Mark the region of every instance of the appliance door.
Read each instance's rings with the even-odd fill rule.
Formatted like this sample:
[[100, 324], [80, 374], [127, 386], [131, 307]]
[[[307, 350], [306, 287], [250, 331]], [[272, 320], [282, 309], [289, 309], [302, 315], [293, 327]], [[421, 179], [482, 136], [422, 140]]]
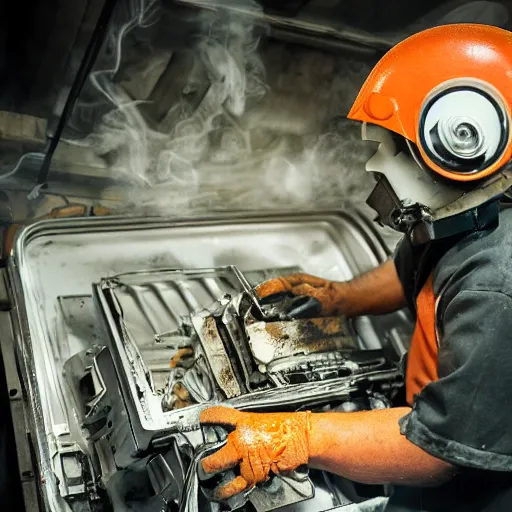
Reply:
[[[88, 300], [92, 295], [93, 284], [104, 278], [127, 272], [165, 268], [195, 269], [235, 265], [244, 272], [295, 267], [308, 273], [335, 280], [345, 280], [370, 269], [387, 259], [388, 252], [375, 233], [359, 213], [325, 211], [306, 214], [231, 215], [212, 218], [174, 221], [158, 218], [115, 218], [55, 219], [38, 223], [25, 228], [18, 236], [8, 269], [3, 275], [4, 293], [0, 295], [0, 303], [6, 311], [0, 313], [0, 328], [8, 334], [2, 337], [2, 347], [17, 438], [19, 465], [28, 510], [38, 510], [36, 504], [39, 498], [47, 511], [69, 511], [69, 504], [61, 497], [73, 493], [73, 478], [68, 478], [76, 468], [70, 467], [66, 454], [87, 452], [87, 446], [73, 410], [73, 403], [64, 378], [64, 362], [103, 336], [102, 325], [89, 321]], [[72, 331], [60, 307], [63, 298], [72, 299], [77, 315], [83, 318], [84, 329]]]

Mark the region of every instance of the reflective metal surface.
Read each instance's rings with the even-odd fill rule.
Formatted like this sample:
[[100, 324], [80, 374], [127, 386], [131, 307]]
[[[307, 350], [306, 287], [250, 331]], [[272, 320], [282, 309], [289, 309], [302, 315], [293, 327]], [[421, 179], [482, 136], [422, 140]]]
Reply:
[[[164, 376], [176, 351], [187, 347], [193, 325], [182, 320], [227, 293], [234, 293], [239, 282], [203, 276], [184, 285], [176, 278], [172, 284], [147, 283], [151, 273], [163, 268], [200, 269], [236, 265], [252, 285], [270, 277], [261, 270], [273, 268], [275, 273], [287, 273], [298, 269], [330, 279], [348, 279], [379, 264], [387, 251], [358, 216], [333, 212], [321, 212], [306, 215], [228, 216], [214, 219], [171, 222], [160, 219], [105, 218], [45, 221], [25, 229], [18, 238], [9, 270], [20, 318], [18, 348], [23, 367], [28, 369], [24, 376], [37, 426], [37, 445], [45, 498], [51, 511], [68, 511], [70, 505], [62, 498], [82, 486], [90, 487], [98, 471], [115, 489], [115, 467], [130, 467], [138, 458], [137, 452], [150, 446], [167, 446], [172, 432], [182, 432], [192, 447], [202, 445], [197, 428], [201, 404], [165, 414], [162, 410], [162, 395], [157, 392], [166, 384]], [[125, 334], [135, 340], [130, 357], [141, 370], [150, 369], [143, 383], [151, 393], [126, 417], [120, 397], [127, 396], [129, 383], [123, 369], [127, 362], [100, 348], [109, 344], [109, 330], [100, 312], [92, 306], [93, 283], [105, 282], [120, 274], [131, 283], [116, 287], [116, 303], [109, 304], [123, 313]], [[263, 409], [285, 403], [292, 407], [299, 393], [306, 394], [311, 403], [347, 399], [358, 382], [357, 378], [336, 378], [324, 383], [308, 383], [241, 394], [231, 400], [233, 406], [249, 409]], [[195, 402], [211, 393], [197, 372], [182, 379]], [[69, 463], [79, 453], [99, 458], [78, 483]], [[238, 306], [234, 304], [224, 310], [222, 319], [230, 336], [236, 336], [237, 326], [233, 319]], [[393, 373], [377, 368], [365, 376], [365, 382], [393, 379]], [[84, 396], [89, 397], [90, 421], [84, 423], [79, 419], [89, 413], [79, 405]], [[90, 385], [78, 397], [71, 389], [77, 380]], [[249, 374], [240, 374], [237, 379], [241, 386], [258, 385], [247, 381]], [[146, 415], [153, 409], [161, 411], [158, 416]], [[135, 416], [142, 420], [137, 428], [133, 423]], [[246, 359], [248, 354], [240, 352], [236, 357]], [[61, 460], [67, 452], [73, 458]], [[70, 478], [64, 480], [64, 469]], [[113, 390], [105, 394], [103, 388]]]

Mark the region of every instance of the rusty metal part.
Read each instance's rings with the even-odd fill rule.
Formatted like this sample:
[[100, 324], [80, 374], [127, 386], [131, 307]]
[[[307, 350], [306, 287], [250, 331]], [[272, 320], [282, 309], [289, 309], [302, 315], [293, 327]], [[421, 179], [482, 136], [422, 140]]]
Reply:
[[162, 410], [165, 412], [190, 406], [196, 403], [190, 394], [186, 386], [179, 380], [182, 375], [182, 369], [178, 368], [177, 370], [171, 370], [171, 374], [169, 376], [169, 383], [166, 391], [162, 398]]
[[261, 365], [266, 365], [277, 359], [303, 354], [343, 350], [350, 351], [357, 348], [357, 341], [351, 333], [347, 320], [343, 317], [329, 317], [313, 319], [303, 319], [281, 322], [247, 322], [246, 330], [250, 347], [256, 361]]
[[90, 206], [83, 204], [68, 204], [64, 206], [54, 208], [47, 214], [35, 220], [51, 219], [54, 218], [79, 217], [96, 216], [107, 216], [111, 214], [111, 210], [108, 208], [100, 206]]
[[180, 409], [188, 407], [192, 405], [192, 402], [187, 401], [183, 401], [179, 399], [177, 399], [174, 406], [174, 409]]
[[112, 210], [109, 208], [101, 206], [93, 206], [91, 210], [91, 216], [108, 216], [112, 214]]
[[175, 404], [175, 409], [179, 409], [183, 408], [188, 407], [196, 403], [185, 386], [181, 383], [177, 383], [174, 387], [174, 393], [177, 398]]
[[56, 218], [75, 217], [79, 217], [86, 216], [89, 208], [85, 205], [77, 204], [75, 205], [68, 205], [61, 207], [54, 208], [46, 215], [41, 218], [43, 219]]
[[183, 408], [188, 407], [194, 403], [188, 391], [185, 386], [181, 383], [176, 383], [173, 388], [173, 394], [176, 398], [174, 402], [174, 409], [179, 409]]
[[188, 391], [182, 383], [176, 383], [173, 388], [173, 392], [177, 397], [179, 399], [183, 401], [189, 401], [190, 399], [190, 395]]
[[170, 362], [170, 368], [174, 368], [182, 363], [183, 360], [191, 358], [194, 356], [194, 350], [190, 347], [186, 347], [178, 350], [176, 353], [172, 358]]
[[211, 368], [216, 382], [228, 399], [240, 395], [241, 391], [228, 355], [225, 349], [219, 332], [215, 320], [214, 316], [193, 316], [192, 321], [195, 329], [198, 334], [201, 344]]

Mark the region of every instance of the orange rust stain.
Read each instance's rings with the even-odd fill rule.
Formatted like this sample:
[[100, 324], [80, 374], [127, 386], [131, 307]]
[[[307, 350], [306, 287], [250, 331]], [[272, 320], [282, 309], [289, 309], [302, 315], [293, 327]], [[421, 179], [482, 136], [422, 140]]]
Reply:
[[335, 317], [327, 317], [325, 318], [317, 318], [309, 320], [309, 322], [325, 334], [328, 335], [332, 335], [344, 333], [345, 330], [344, 319]]
[[193, 349], [189, 347], [185, 347], [178, 350], [174, 356], [172, 358], [170, 362], [170, 368], [174, 368], [179, 365], [179, 364], [182, 360], [192, 356], [195, 354], [194, 353]]
[[283, 332], [280, 324], [275, 322], [270, 322], [265, 324], [265, 329], [268, 334], [274, 339], [276, 340], [287, 339], [288, 335], [284, 334]]
[[310, 343], [307, 342], [303, 344], [304, 349], [307, 349], [308, 352], [320, 352], [331, 351], [336, 349], [336, 343], [331, 340], [321, 339], [323, 340], [316, 340]]
[[187, 407], [188, 407], [193, 404], [192, 403], [191, 401], [183, 401], [179, 399], [175, 400], [174, 409], [181, 409]]
[[189, 401], [190, 399], [190, 395], [188, 391], [184, 385], [180, 383], [176, 383], [173, 388], [173, 392], [177, 397], [179, 399], [183, 401]]
[[95, 206], [94, 208], [93, 206], [92, 212], [94, 216], [107, 216], [111, 215], [112, 212], [110, 208], [105, 207], [101, 206]]

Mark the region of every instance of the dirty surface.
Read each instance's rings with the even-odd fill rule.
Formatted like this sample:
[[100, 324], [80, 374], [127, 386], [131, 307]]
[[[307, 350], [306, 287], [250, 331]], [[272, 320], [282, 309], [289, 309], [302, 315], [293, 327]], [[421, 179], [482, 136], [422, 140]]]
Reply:
[[264, 322], [256, 322], [248, 324], [246, 328], [250, 346], [256, 360], [261, 364], [265, 365], [277, 359], [294, 355], [343, 350], [352, 350], [357, 348], [357, 341], [350, 333], [346, 319], [342, 317], [329, 317], [317, 319], [304, 319], [288, 321]]
[[189, 359], [194, 356], [194, 351], [191, 347], [187, 347], [185, 348], [179, 349], [176, 353], [172, 358], [169, 364], [170, 368], [174, 368], [179, 365], [183, 362], [183, 360]]
[[213, 316], [210, 316], [204, 319], [195, 319], [194, 324], [200, 336], [201, 344], [212, 369], [214, 377], [228, 399], [241, 394], [241, 390], [236, 378], [230, 361], [228, 355], [225, 350]]

